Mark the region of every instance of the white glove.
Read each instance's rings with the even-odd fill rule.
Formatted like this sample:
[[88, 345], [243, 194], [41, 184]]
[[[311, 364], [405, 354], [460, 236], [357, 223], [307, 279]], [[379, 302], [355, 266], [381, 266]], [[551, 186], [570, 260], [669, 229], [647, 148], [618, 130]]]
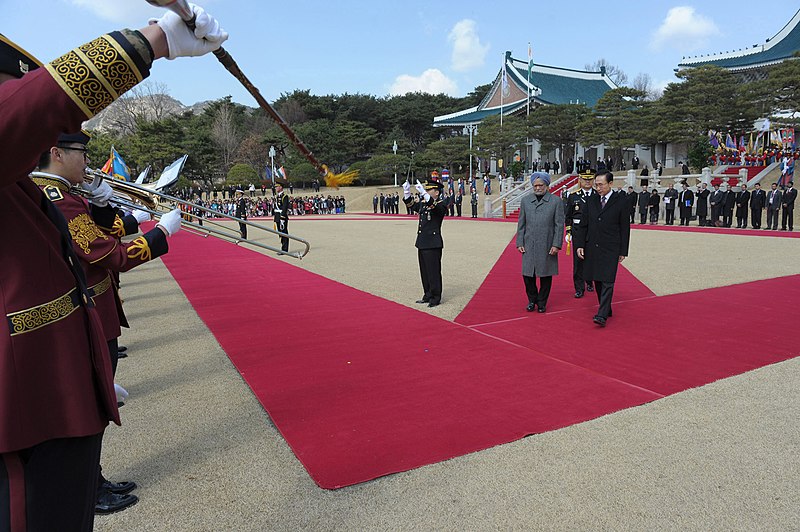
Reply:
[[431, 199], [429, 194], [425, 189], [424, 185], [422, 185], [417, 179], [417, 182], [415, 186], [416, 190], [418, 191], [425, 202], [427, 202]]
[[106, 207], [110, 198], [113, 196], [113, 189], [100, 176], [96, 176], [91, 184], [82, 183], [83, 188], [90, 193], [89, 202], [99, 207]]
[[179, 57], [185, 57], [200, 56], [218, 49], [229, 36], [221, 27], [218, 21], [211, 16], [202, 8], [189, 2], [189, 7], [195, 15], [195, 29], [193, 33], [181, 18], [172, 11], [168, 11], [159, 19], [149, 19], [148, 24], [157, 24], [165, 33], [169, 50], [169, 59], [175, 59]]
[[403, 184], [402, 186], [404, 193], [404, 198], [408, 199], [411, 195], [411, 187], [410, 183], [406, 180]]
[[157, 224], [165, 229], [170, 237], [180, 230], [181, 224], [181, 213], [180, 209], [173, 209], [173, 210], [161, 216], [159, 223]]
[[138, 209], [134, 209], [131, 215], [136, 219], [137, 223], [141, 224], [142, 223], [150, 220], [152, 216], [148, 212]]
[[123, 402], [128, 398], [129, 394], [124, 388], [116, 383], [114, 383], [114, 386], [117, 402]]

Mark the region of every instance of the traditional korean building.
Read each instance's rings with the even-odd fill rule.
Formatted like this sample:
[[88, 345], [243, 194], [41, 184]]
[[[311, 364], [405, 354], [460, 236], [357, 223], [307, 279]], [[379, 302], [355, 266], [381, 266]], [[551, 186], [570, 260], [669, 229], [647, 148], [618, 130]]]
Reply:
[[[503, 68], [499, 71], [490, 89], [479, 105], [450, 114], [434, 117], [433, 127], [473, 128], [481, 123], [486, 117], [500, 115], [501, 111], [504, 116], [526, 114], [529, 104], [531, 109], [538, 105], [573, 104], [582, 103], [592, 108], [606, 91], [617, 87], [607, 76], [604, 68], [597, 72], [588, 72], [538, 64], [534, 63], [529, 76], [528, 61], [513, 58], [508, 50], [505, 55], [506, 82], [504, 91]], [[528, 145], [527, 160], [531, 161], [539, 158], [539, 143], [533, 139]]]
[[753, 81], [766, 78], [766, 73], [770, 67], [788, 59], [795, 59], [794, 54], [800, 51], [800, 9], [791, 20], [775, 35], [761, 44], [755, 44], [750, 47], [735, 51], [691, 57], [684, 57], [676, 70], [695, 67], [703, 65], [715, 65], [729, 70], [738, 75], [745, 81]]

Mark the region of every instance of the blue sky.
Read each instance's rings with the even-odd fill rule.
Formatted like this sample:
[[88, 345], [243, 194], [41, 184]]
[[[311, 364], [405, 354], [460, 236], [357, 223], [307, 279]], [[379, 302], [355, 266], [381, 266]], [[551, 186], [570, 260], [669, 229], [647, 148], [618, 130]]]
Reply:
[[[463, 96], [476, 86], [491, 82], [500, 68], [504, 50], [511, 50], [516, 58], [526, 59], [529, 40], [537, 63], [579, 69], [601, 58], [621, 68], [632, 80], [638, 73], [646, 73], [659, 88], [675, 80], [673, 70], [684, 55], [694, 55], [738, 49], [761, 43], [778, 32], [798, 10], [792, 3], [771, 3], [768, 7], [738, 0], [720, 3], [642, 2], [625, 1], [519, 2], [514, 12], [501, 12], [494, 2], [467, 0], [406, 0], [400, 3], [377, 0], [304, 1], [209, 0], [199, 3], [218, 19], [231, 36], [225, 46], [243, 70], [269, 101], [295, 89], [310, 89], [313, 94], [359, 93], [380, 96], [418, 90]], [[44, 61], [51, 60], [63, 52], [106, 31], [123, 27], [139, 28], [160, 11], [141, 0], [0, 0], [1, 32]], [[255, 106], [252, 99], [213, 57], [157, 62], [150, 79], [168, 87], [168, 93], [185, 104], [231, 95], [235, 101]]]

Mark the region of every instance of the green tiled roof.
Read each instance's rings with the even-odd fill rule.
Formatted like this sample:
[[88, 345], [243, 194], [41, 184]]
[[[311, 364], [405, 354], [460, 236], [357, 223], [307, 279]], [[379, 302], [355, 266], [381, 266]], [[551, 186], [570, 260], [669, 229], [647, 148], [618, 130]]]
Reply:
[[[534, 64], [534, 68], [531, 74], [531, 84], [540, 89], [541, 93], [535, 98], [544, 103], [557, 105], [558, 104], [583, 103], [590, 107], [594, 107], [601, 96], [611, 88], [608, 83], [601, 78], [587, 79], [543, 72], [538, 69], [539, 65]], [[527, 68], [514, 67], [514, 72], [520, 81], [527, 82]], [[578, 72], [560, 68], [564, 72]]]
[[[443, 117], [434, 117], [434, 125], [439, 126], [461, 126], [469, 124], [475, 124], [479, 123], [488, 116], [499, 115], [500, 111], [499, 106], [494, 108], [482, 109], [472, 108], [476, 110], [469, 112], [461, 112], [464, 114], [450, 115], [446, 115]], [[504, 106], [503, 111], [504, 115], [508, 115], [526, 104], [524, 101]]]
[[778, 62], [792, 57], [795, 52], [800, 51], [800, 9], [792, 19], [779, 33], [764, 44], [737, 52], [713, 55], [704, 57], [695, 57], [684, 60], [678, 66], [679, 68], [694, 67], [702, 65], [714, 65], [731, 70], [742, 69]]

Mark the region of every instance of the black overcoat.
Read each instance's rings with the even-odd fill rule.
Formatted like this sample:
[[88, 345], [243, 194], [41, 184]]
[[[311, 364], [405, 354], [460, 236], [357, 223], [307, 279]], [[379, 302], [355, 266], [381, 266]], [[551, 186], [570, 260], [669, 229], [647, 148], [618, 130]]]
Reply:
[[610, 283], [615, 281], [620, 256], [628, 256], [630, 236], [630, 213], [625, 195], [615, 192], [610, 196], [605, 208], [601, 209], [600, 197], [596, 194], [592, 195], [587, 203], [586, 214], [582, 219], [574, 236], [574, 248], [584, 248], [585, 257], [584, 266], [584, 279], [588, 281], [593, 280]]

